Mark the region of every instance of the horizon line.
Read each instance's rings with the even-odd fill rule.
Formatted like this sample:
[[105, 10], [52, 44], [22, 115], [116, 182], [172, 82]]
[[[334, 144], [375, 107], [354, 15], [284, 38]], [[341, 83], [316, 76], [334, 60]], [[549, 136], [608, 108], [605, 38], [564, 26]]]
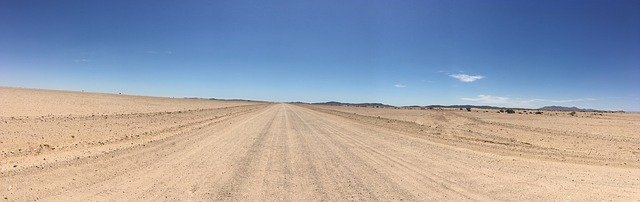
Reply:
[[576, 108], [580, 111], [590, 111], [613, 112], [617, 112], [640, 113], [640, 111], [626, 110], [614, 110], [592, 109], [582, 108], [574, 106], [550, 105], [536, 108], [518, 107], [511, 107], [492, 105], [457, 104], [435, 104], [421, 105], [417, 104], [407, 105], [395, 105], [382, 102], [346, 102], [333, 100], [309, 102], [305, 101], [284, 101], [262, 100], [255, 99], [235, 98], [204, 97], [194, 96], [168, 96], [158, 95], [138, 94], [134, 94], [119, 92], [111, 92], [89, 91], [81, 90], [59, 89], [34, 87], [12, 86], [0, 85], [0, 88], [9, 88], [29, 90], [57, 91], [64, 92], [88, 93], [99, 94], [119, 95], [128, 96], [133, 96], [176, 99], [194, 99], [211, 100], [242, 101], [264, 102], [283, 103], [290, 103], [319, 104], [334, 102], [346, 105], [378, 104], [393, 107], [403, 108], [412, 107], [436, 107], [455, 108], [468, 106], [482, 109], [483, 108], [510, 109], [518, 109], [539, 110], [545, 107], [555, 107]]

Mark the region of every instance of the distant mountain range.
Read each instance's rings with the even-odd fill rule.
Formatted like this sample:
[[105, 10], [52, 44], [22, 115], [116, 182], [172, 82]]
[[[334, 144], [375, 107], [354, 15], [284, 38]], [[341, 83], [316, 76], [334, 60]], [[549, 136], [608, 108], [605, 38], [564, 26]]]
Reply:
[[[502, 107], [488, 106], [466, 105], [433, 105], [421, 106], [417, 105], [409, 106], [394, 106], [381, 103], [345, 103], [333, 101], [328, 102], [312, 103], [303, 103], [304, 104], [326, 105], [335, 106], [346, 106], [361, 107], [384, 108], [419, 108], [423, 109], [440, 108], [463, 108], [486, 109], [503, 109], [526, 110], [532, 110], [555, 111], [568, 111], [591, 112], [607, 112], [606, 110], [584, 109], [576, 107], [552, 106], [547, 106], [535, 109], [525, 108], [512, 108]], [[292, 102], [295, 103], [301, 103], [303, 102]]]

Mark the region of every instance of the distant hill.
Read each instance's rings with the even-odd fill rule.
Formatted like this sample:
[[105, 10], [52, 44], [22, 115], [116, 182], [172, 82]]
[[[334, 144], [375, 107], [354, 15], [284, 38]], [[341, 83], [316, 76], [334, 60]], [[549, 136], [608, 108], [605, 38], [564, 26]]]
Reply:
[[224, 101], [238, 101], [253, 102], [257, 102], [270, 103], [267, 101], [254, 100], [242, 99], [229, 99], [213, 98], [209, 98], [191, 97], [185, 97], [183, 99], [203, 100], [207, 100]]
[[603, 110], [586, 109], [582, 109], [574, 106], [574, 107], [555, 106], [544, 106], [546, 107], [539, 108], [539, 110], [558, 111], [571, 111], [590, 112], [600, 112]]
[[364, 107], [385, 108], [389, 107], [390, 108], [396, 107], [394, 106], [388, 105], [380, 103], [345, 103], [333, 101], [329, 101], [331, 102], [313, 103], [311, 104], [322, 105], [341, 106], [345, 106]]
[[554, 106], [547, 106], [539, 108], [539, 110], [544, 110], [561, 111], [580, 111], [581, 109], [574, 106], [574, 107], [555, 106]]

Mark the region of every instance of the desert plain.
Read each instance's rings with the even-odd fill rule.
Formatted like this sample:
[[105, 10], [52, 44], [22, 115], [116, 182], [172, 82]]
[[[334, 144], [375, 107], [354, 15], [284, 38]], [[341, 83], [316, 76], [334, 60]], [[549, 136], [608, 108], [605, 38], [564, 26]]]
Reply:
[[602, 200], [640, 201], [640, 114], [579, 112], [574, 115], [563, 112], [545, 111], [541, 114], [522, 113], [506, 114], [494, 110], [474, 109], [470, 111], [454, 109], [398, 109], [258, 102], [153, 97], [0, 87], [0, 201], [69, 201], [190, 200], [194, 201], [223, 200], [274, 200], [303, 201], [380, 200], [384, 201], [413, 200], [556, 200], [585, 201]]

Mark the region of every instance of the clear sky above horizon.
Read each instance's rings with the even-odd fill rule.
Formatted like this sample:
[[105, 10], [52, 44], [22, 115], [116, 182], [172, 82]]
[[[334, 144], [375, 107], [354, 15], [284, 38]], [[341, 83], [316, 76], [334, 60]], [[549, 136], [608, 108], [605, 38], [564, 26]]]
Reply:
[[442, 1], [92, 1], [0, 1], [0, 86], [6, 86], [122, 93], [160, 96], [234, 98], [280, 101], [322, 102], [327, 101], [358, 102], [381, 102], [395, 105], [466, 104], [517, 107], [536, 107], [555, 105], [614, 110], [640, 111], [640, 1], [568, 1], [564, 0]]

